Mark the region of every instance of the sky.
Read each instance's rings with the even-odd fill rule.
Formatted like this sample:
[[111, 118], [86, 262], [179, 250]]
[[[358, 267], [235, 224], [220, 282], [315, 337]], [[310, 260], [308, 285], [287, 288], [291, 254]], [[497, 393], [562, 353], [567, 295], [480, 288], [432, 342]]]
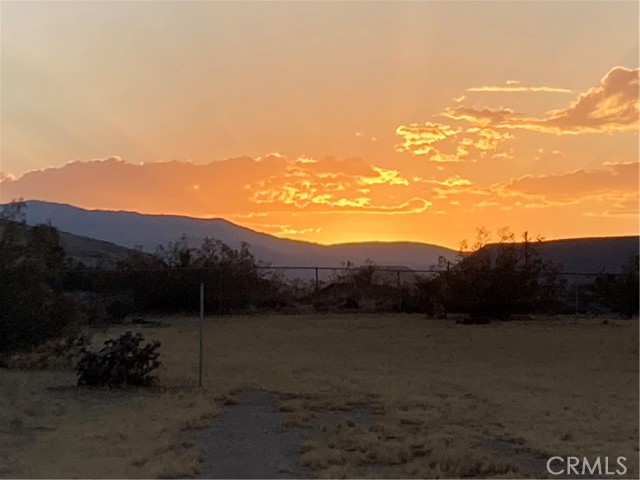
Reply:
[[327, 244], [360, 241], [419, 241], [457, 248], [463, 239], [472, 239], [478, 226], [496, 233], [503, 227], [546, 239], [638, 234], [639, 3], [635, 2], [560, 1], [464, 2], [15, 2], [0, 2], [0, 200], [39, 199], [92, 208], [223, 218], [240, 225], [278, 236]]

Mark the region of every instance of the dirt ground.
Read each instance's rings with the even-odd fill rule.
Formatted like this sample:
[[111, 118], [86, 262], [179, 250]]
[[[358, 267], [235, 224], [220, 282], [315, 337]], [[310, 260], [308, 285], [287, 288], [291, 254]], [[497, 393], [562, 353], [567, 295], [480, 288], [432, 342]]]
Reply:
[[138, 478], [198, 476], [206, 452], [195, 442], [180, 444], [185, 430], [206, 427], [235, 391], [264, 390], [279, 395], [278, 410], [287, 414], [282, 426], [304, 425], [321, 412], [350, 410], [356, 405], [371, 409], [376, 419], [365, 426], [348, 422], [325, 426], [322, 437], [304, 441], [300, 448], [300, 464], [319, 477], [395, 476], [400, 477], [520, 477], [534, 474], [527, 470], [527, 459], [545, 459], [553, 455], [627, 457], [627, 478], [638, 478], [638, 320], [579, 320], [554, 318], [480, 325], [460, 325], [450, 320], [432, 320], [416, 315], [326, 315], [298, 316], [239, 316], [209, 317], [205, 319], [204, 387], [197, 388], [198, 344], [198, 318], [161, 318], [162, 326], [117, 327], [93, 332], [94, 344], [128, 329], [142, 331], [147, 339], [159, 339], [162, 365], [157, 388], [117, 390], [76, 388], [73, 371], [27, 371], [0, 369], [0, 477], [35, 478], [66, 477]]

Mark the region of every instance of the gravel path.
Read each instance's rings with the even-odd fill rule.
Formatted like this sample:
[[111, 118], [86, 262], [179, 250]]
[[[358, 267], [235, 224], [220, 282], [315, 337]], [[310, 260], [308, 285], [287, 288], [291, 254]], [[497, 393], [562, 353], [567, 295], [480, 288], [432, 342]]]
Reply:
[[255, 390], [248, 390], [237, 393], [233, 396], [235, 404], [226, 406], [222, 412], [214, 418], [208, 428], [186, 432], [182, 440], [194, 443], [205, 452], [201, 466], [199, 478], [260, 479], [283, 478], [315, 478], [314, 472], [300, 464], [300, 448], [304, 440], [323, 435], [320, 427], [335, 425], [339, 422], [348, 419], [362, 423], [373, 423], [373, 412], [369, 409], [360, 407], [349, 412], [341, 411], [317, 412], [314, 418], [304, 427], [282, 427], [282, 423], [287, 417], [287, 413], [278, 411], [273, 407], [278, 398], [276, 394]]

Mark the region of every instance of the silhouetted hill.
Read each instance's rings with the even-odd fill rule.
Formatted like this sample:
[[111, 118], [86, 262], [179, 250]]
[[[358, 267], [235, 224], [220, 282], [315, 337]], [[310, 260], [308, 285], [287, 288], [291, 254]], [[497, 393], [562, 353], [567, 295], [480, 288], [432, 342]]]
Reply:
[[223, 219], [204, 219], [167, 215], [146, 215], [133, 212], [88, 210], [68, 205], [37, 201], [28, 201], [26, 210], [27, 222], [32, 225], [49, 221], [61, 230], [82, 236], [89, 237], [130, 248], [139, 248], [152, 253], [158, 245], [178, 240], [184, 233], [190, 245], [198, 246], [205, 237], [217, 238], [235, 249], [243, 242], [247, 242], [258, 259], [270, 262], [275, 265], [298, 266], [315, 266], [338, 267], [348, 259], [357, 265], [370, 258], [380, 265], [401, 265], [413, 269], [424, 269], [437, 262], [440, 255], [453, 260], [457, 252], [447, 248], [428, 244], [408, 242], [374, 242], [354, 243], [325, 246], [308, 242], [279, 238], [236, 225]]
[[[113, 243], [108, 242], [74, 234], [59, 230], [61, 246], [64, 248], [67, 258], [71, 259], [75, 264], [79, 262], [90, 268], [109, 268], [115, 265], [118, 261], [126, 259], [133, 250]], [[4, 227], [3, 222], [5, 221], [0, 220], [0, 233]]]
[[[91, 266], [122, 258], [133, 248], [153, 252], [158, 245], [178, 240], [184, 233], [191, 245], [198, 246], [205, 237], [217, 238], [235, 249], [243, 242], [249, 243], [252, 252], [260, 259], [281, 266], [314, 266], [339, 267], [348, 260], [360, 266], [368, 257], [381, 266], [397, 268], [424, 269], [436, 263], [440, 255], [454, 262], [457, 252], [441, 246], [411, 242], [375, 242], [349, 243], [327, 246], [301, 241], [279, 238], [236, 225], [223, 219], [203, 219], [166, 215], [147, 215], [134, 212], [88, 210], [68, 205], [28, 200], [26, 212], [28, 225], [50, 222], [63, 232], [62, 239], [71, 256]], [[562, 265], [563, 272], [618, 272], [632, 255], [637, 255], [639, 250], [639, 236], [584, 238], [545, 241], [539, 247], [543, 258]], [[483, 248], [495, 248], [494, 244]], [[309, 277], [308, 271], [302, 277]]]
[[[636, 236], [583, 238], [544, 241], [542, 244], [536, 246], [544, 259], [549, 260], [561, 265], [562, 271], [580, 273], [597, 273], [602, 272], [618, 274], [631, 257], [639, 254], [640, 237]], [[484, 249], [496, 249], [496, 244], [491, 244], [484, 247]]]

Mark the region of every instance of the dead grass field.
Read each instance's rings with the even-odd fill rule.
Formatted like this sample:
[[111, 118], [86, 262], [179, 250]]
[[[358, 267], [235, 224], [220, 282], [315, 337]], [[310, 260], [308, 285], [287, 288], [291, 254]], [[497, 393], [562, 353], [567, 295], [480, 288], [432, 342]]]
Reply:
[[197, 389], [197, 318], [162, 318], [167, 327], [115, 327], [106, 332], [94, 331], [94, 342], [128, 329], [141, 330], [147, 339], [161, 339], [160, 385], [152, 389], [109, 390], [76, 388], [73, 372], [0, 370], [0, 477], [108, 477], [115, 478], [183, 477], [197, 474], [200, 454], [196, 447], [176, 450], [180, 430], [201, 425], [222, 409], [226, 396], [242, 388], [257, 388], [285, 394], [279, 409], [289, 413], [291, 423], [302, 422], [319, 410], [343, 409], [358, 402], [374, 407], [377, 422], [369, 427], [339, 425], [322, 438], [303, 444], [301, 460], [321, 477], [356, 477], [363, 461], [393, 468], [384, 476], [417, 477], [522, 477], [516, 463], [495, 457], [486, 445], [488, 439], [504, 439], [535, 455], [627, 456], [628, 478], [638, 478], [638, 321], [611, 320], [607, 326], [601, 320], [537, 320], [469, 326], [412, 315], [326, 315], [304, 316], [238, 316], [206, 318], [204, 389]]

